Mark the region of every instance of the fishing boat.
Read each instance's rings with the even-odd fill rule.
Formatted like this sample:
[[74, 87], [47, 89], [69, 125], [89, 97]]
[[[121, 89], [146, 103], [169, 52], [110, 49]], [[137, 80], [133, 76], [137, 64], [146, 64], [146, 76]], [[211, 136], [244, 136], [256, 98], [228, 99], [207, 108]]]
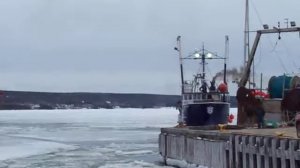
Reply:
[[[182, 57], [181, 46], [181, 38], [179, 35], [177, 38], [177, 47], [175, 47], [179, 54], [180, 67], [181, 77], [181, 94], [182, 98], [179, 109], [179, 116], [178, 121], [179, 125], [194, 126], [203, 126], [208, 125], [227, 124], [228, 120], [230, 105], [230, 96], [228, 90], [226, 79], [226, 56], [224, 57], [219, 56], [205, 49], [203, 44], [202, 49], [186, 57]], [[217, 60], [224, 60], [224, 69], [219, 75], [212, 77], [212, 80], [207, 79], [206, 68], [208, 61]], [[200, 66], [201, 72], [197, 72], [193, 76], [195, 77], [191, 80], [185, 80], [184, 73], [183, 74], [184, 68], [183, 63], [186, 61], [196, 61], [200, 63], [201, 67]], [[217, 85], [217, 77], [220, 79], [220, 74], [222, 74], [221, 77], [223, 81]], [[226, 46], [228, 46], [228, 37], [226, 37]], [[229, 47], [225, 47], [226, 49]]]

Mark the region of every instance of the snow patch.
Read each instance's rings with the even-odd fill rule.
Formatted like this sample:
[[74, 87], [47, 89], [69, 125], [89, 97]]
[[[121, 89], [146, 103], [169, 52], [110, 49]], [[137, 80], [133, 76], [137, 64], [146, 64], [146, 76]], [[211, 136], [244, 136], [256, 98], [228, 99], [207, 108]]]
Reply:
[[[132, 161], [134, 162], [124, 163], [118, 163], [108, 164], [98, 167], [99, 168], [142, 168], [140, 167], [145, 168], [160, 168], [163, 166], [155, 165], [155, 164], [142, 161]], [[169, 168], [173, 168], [169, 166], [164, 166], [162, 167]]]
[[128, 151], [123, 151], [119, 150], [114, 152], [118, 155], [136, 155], [149, 154], [154, 152], [151, 150], [142, 150]]
[[207, 168], [209, 167], [194, 164], [190, 164], [183, 160], [167, 159], [167, 165], [174, 166], [182, 168]]

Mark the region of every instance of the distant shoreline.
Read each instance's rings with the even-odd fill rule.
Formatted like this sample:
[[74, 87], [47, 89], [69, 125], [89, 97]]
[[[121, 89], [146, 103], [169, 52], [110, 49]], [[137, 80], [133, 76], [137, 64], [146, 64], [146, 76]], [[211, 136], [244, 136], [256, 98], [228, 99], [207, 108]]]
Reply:
[[[0, 110], [8, 110], [43, 109], [98, 109], [105, 108], [103, 109], [122, 108], [150, 108], [171, 107], [175, 107], [177, 102], [182, 98], [178, 95], [168, 95], [136, 93], [83, 93], [85, 92], [77, 93], [64, 93], [42, 92], [15, 91], [14, 91], [2, 91], [0, 98]], [[234, 96], [231, 96], [231, 107], [236, 107], [236, 100]]]

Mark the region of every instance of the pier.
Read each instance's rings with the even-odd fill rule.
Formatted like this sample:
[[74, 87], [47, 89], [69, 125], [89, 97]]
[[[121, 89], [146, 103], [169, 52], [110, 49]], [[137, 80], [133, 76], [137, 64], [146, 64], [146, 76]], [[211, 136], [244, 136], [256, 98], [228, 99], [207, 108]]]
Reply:
[[280, 128], [272, 129], [263, 129], [251, 128], [245, 129], [234, 127], [229, 127], [224, 130], [220, 130], [215, 126], [206, 126], [202, 127], [174, 128], [162, 128], [159, 137], [159, 151], [166, 165], [181, 166], [173, 163], [180, 162], [184, 163], [187, 165], [196, 167], [199, 166], [211, 168], [295, 168], [300, 167], [300, 147], [299, 140], [296, 136], [296, 132], [295, 127]]

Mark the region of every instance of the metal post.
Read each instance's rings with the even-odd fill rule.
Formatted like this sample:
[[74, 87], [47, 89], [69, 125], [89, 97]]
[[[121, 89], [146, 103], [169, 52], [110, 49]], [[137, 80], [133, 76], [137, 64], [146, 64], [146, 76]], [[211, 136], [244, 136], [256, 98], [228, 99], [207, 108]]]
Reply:
[[202, 72], [202, 78], [204, 81], [205, 77], [205, 55], [204, 51], [205, 53], [204, 49], [204, 45], [203, 43], [202, 50], [202, 54], [201, 52], [202, 60], [202, 69], [203, 67]]

